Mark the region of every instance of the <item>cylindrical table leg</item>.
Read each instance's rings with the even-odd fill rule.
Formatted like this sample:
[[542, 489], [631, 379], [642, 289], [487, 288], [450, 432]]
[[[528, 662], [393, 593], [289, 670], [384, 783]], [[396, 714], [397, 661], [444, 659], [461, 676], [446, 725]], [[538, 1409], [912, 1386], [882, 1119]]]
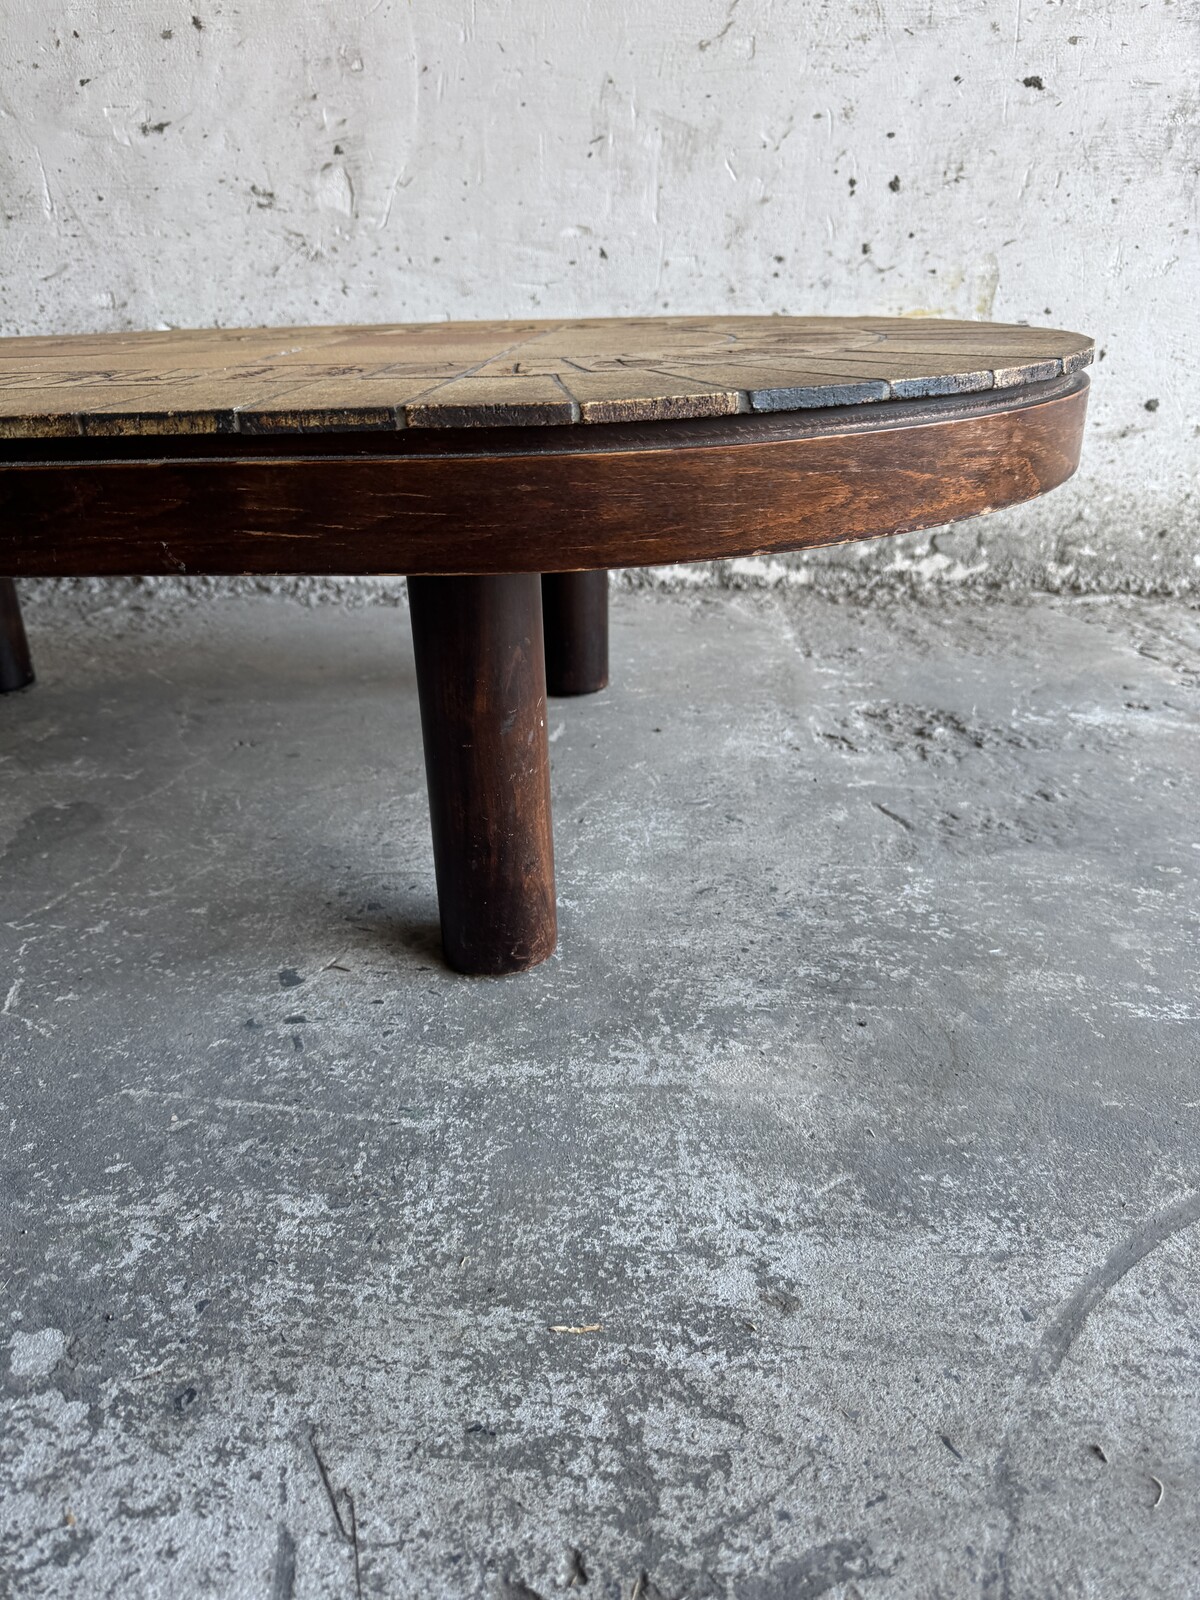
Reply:
[[537, 574], [493, 576], [417, 577], [408, 581], [444, 955], [452, 967], [469, 974], [503, 974], [527, 969], [550, 956], [557, 939], [540, 581]]
[[34, 672], [29, 648], [25, 632], [15, 585], [11, 578], [0, 578], [0, 693], [21, 689], [34, 681]]
[[593, 693], [607, 686], [609, 679], [608, 615], [608, 572], [602, 570], [546, 574], [542, 577], [542, 592], [547, 688], [550, 695], [565, 696]]

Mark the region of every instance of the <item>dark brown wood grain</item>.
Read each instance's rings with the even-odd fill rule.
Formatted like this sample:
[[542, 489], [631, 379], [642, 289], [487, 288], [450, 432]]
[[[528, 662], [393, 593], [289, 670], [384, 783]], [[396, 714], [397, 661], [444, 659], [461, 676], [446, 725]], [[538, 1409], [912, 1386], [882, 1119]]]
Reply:
[[106, 456], [86, 440], [9, 444], [0, 462], [0, 569], [15, 575], [485, 573], [562, 571], [728, 557], [797, 549], [940, 525], [1032, 498], [1062, 483], [1077, 467], [1086, 409], [1087, 379], [1079, 375], [1006, 391], [803, 414], [571, 429], [352, 435], [353, 449], [335, 439], [274, 441], [151, 441], [105, 441]]
[[553, 953], [557, 928], [550, 798], [540, 581], [536, 573], [479, 577], [421, 577], [408, 580], [444, 955], [451, 966], [467, 974], [497, 975], [530, 968]]
[[547, 690], [551, 696], [571, 696], [595, 693], [607, 686], [609, 679], [608, 612], [608, 570], [546, 574], [542, 577], [543, 628]]
[[[1064, 482], [1079, 463], [1092, 341], [1056, 330], [903, 319], [668, 318], [583, 322], [195, 332], [0, 341], [0, 570], [17, 575], [408, 574], [444, 952], [463, 973], [500, 974], [536, 965], [555, 949], [556, 919], [546, 720], [546, 657], [556, 693], [588, 693], [607, 682], [607, 568], [793, 550], [935, 526], [1030, 499]], [[13, 582], [0, 579], [0, 690], [33, 678]]]
[[26, 687], [34, 681], [34, 670], [15, 586], [11, 578], [0, 578], [0, 693], [7, 693]]

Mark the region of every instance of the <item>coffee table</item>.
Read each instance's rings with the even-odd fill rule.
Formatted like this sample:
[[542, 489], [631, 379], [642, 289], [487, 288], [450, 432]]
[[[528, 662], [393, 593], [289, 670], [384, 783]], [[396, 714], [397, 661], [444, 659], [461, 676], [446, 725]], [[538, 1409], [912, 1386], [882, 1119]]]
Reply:
[[547, 668], [551, 692], [586, 693], [607, 681], [606, 569], [789, 551], [938, 525], [1030, 499], [1064, 482], [1079, 462], [1092, 341], [1064, 330], [930, 319], [666, 317], [284, 329], [174, 331], [0, 340], [0, 573], [0, 688], [17, 688], [33, 676], [12, 577], [69, 575], [404, 574], [408, 579], [444, 951], [451, 966], [474, 975], [510, 973], [543, 961], [556, 946], [556, 916], [546, 720]]

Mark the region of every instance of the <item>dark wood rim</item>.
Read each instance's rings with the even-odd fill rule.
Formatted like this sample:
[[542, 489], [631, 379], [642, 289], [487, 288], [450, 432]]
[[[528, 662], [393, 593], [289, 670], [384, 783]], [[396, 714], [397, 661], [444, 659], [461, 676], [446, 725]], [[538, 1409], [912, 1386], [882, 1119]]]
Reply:
[[1088, 391], [1087, 376], [1079, 374], [1013, 390], [824, 411], [567, 429], [423, 432], [288, 439], [136, 439], [43, 441], [9, 445], [0, 461], [0, 570], [17, 576], [152, 574], [440, 574], [562, 571], [764, 554], [936, 526], [1033, 498], [1065, 481], [1078, 464]]

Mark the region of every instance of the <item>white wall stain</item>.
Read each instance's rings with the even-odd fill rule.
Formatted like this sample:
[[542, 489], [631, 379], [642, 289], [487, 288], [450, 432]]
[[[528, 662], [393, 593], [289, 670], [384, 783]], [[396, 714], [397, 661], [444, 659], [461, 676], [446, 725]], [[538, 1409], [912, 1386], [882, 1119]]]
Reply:
[[543, 315], [735, 312], [937, 314], [1050, 323], [1094, 332], [1101, 346], [1084, 474], [1054, 502], [1072, 520], [1088, 519], [1097, 561], [1140, 540], [1161, 563], [1193, 566], [1200, 408], [1178, 376], [1200, 365], [1195, 285], [1200, 279], [1200, 107], [1194, 84], [1200, 29], [1196, 11], [1164, 0], [1091, 0], [999, 12], [985, 0], [775, 4], [773, 0], [551, 5], [548, 0], [428, 0], [366, 5], [351, 15], [320, 0], [227, 9], [196, 0], [195, 17], [125, 0], [118, 15], [98, 0], [15, 7], [0, 61], [0, 179], [6, 222], [0, 237], [0, 332], [13, 334], [102, 328]]

